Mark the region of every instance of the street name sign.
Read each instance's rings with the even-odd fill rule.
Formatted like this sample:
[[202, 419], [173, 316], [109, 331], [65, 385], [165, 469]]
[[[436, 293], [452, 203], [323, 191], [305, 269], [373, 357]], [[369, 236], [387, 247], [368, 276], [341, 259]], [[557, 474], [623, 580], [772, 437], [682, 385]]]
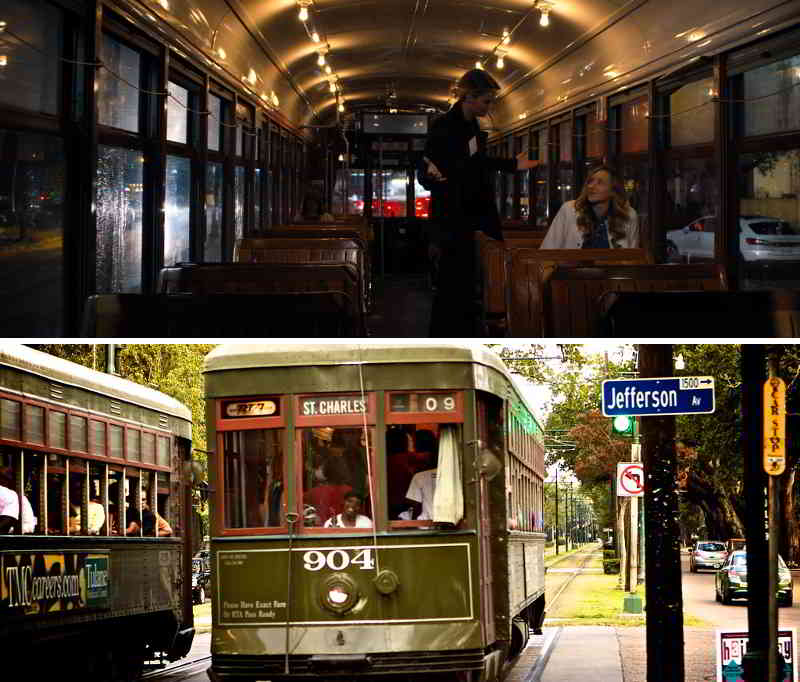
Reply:
[[617, 470], [617, 496], [622, 497], [639, 497], [643, 495], [644, 489], [644, 477], [643, 466], [641, 462], [619, 462]]
[[714, 378], [709, 376], [671, 377], [637, 379], [605, 380], [602, 386], [602, 409], [605, 416], [629, 415], [652, 416], [714, 413], [715, 406]]

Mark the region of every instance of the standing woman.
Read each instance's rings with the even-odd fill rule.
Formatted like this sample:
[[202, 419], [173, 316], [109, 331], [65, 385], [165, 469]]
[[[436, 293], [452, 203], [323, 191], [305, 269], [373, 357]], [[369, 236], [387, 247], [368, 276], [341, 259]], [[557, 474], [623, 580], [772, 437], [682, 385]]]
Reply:
[[476, 275], [474, 233], [480, 230], [495, 239], [503, 239], [496, 205], [492, 173], [522, 171], [535, 167], [540, 162], [528, 160], [526, 150], [515, 159], [489, 158], [486, 152], [487, 133], [481, 131], [477, 118], [487, 115], [500, 85], [484, 70], [474, 69], [463, 74], [457, 85], [459, 97], [450, 110], [432, 123], [426, 143], [420, 182], [431, 191], [430, 257], [438, 266], [438, 286], [433, 305], [430, 336], [467, 337], [475, 336], [477, 331], [477, 309], [475, 305]]
[[561, 207], [551, 225], [541, 245], [541, 249], [622, 248], [637, 248], [639, 244], [639, 226], [637, 213], [628, 202], [621, 179], [610, 167], [603, 165], [591, 170], [577, 200], [565, 202]]

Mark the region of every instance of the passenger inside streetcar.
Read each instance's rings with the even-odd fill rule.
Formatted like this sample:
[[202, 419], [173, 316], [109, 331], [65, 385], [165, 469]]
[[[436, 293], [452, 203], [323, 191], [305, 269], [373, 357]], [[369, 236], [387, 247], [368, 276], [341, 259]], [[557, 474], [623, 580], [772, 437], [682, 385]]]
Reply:
[[[14, 489], [14, 479], [12, 471], [8, 468], [0, 468], [0, 534], [9, 534], [17, 532], [20, 515], [20, 498]], [[26, 534], [34, 532], [38, 521], [27, 497], [23, 493], [21, 497], [22, 507], [22, 532]]]
[[436, 487], [438, 460], [438, 449], [436, 437], [429, 429], [419, 429], [414, 435], [415, 449], [423, 467], [412, 478], [406, 492], [406, 499], [409, 509], [401, 514], [401, 518], [405, 518], [409, 520], [433, 520], [433, 499]]
[[577, 199], [562, 204], [541, 245], [540, 249], [635, 248], [639, 246], [639, 223], [637, 213], [628, 200], [621, 177], [610, 166], [602, 165], [591, 170]]
[[357, 492], [351, 492], [346, 494], [344, 501], [344, 507], [343, 512], [332, 517], [327, 520], [324, 525], [325, 528], [372, 528], [372, 520], [367, 516], [360, 513], [363, 499]]
[[346, 483], [346, 467], [342, 457], [330, 457], [315, 470], [315, 475], [318, 479], [318, 483], [304, 494], [304, 502], [314, 508], [314, 523], [305, 523], [311, 525], [323, 524], [344, 510], [344, 503], [346, 494], [352, 491], [352, 486]]

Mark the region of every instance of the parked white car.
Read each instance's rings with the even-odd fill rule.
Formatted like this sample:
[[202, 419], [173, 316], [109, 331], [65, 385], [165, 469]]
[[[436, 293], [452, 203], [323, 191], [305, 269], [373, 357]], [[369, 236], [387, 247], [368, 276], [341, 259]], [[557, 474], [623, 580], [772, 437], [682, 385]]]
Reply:
[[[744, 215], [739, 217], [739, 233], [740, 251], [744, 261], [800, 261], [800, 236], [793, 231], [789, 223], [780, 219], [754, 215]], [[703, 216], [681, 229], [671, 230], [666, 233], [667, 245], [667, 260], [673, 262], [687, 260], [712, 260], [714, 256], [714, 243], [717, 230], [717, 216]]]

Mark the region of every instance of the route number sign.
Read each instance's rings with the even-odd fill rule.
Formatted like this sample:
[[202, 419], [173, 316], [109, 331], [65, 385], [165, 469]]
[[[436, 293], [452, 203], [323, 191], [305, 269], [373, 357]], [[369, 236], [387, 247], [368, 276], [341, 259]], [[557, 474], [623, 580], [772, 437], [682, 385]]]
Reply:
[[622, 497], [639, 497], [643, 496], [644, 490], [644, 474], [642, 462], [619, 462], [617, 469], [617, 496]]

